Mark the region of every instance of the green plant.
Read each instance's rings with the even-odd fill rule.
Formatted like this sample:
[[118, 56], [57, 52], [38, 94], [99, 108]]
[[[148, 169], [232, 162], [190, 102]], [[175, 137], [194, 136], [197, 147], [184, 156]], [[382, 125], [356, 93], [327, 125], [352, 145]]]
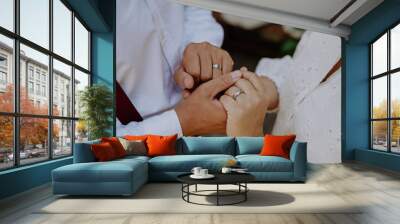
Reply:
[[109, 88], [104, 85], [100, 84], [96, 84], [89, 87], [87, 87], [79, 93], [79, 104], [81, 111], [81, 118], [87, 126], [88, 130], [88, 136], [90, 140], [91, 140], [107, 136], [110, 136], [109, 130], [112, 125], [112, 117], [113, 113], [112, 109], [113, 105], [113, 95]]

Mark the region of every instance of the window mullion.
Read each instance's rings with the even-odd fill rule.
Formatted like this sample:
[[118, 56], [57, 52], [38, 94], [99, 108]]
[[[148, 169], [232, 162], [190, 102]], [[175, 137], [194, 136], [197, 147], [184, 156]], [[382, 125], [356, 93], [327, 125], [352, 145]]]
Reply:
[[[71, 67], [72, 71], [71, 72], [71, 88], [72, 94], [71, 99], [72, 97], [71, 114], [72, 112], [71, 117], [75, 118], [76, 117], [75, 114], [75, 19], [74, 21], [75, 16], [75, 12], [73, 10], [72, 13], [71, 17], [72, 29], [72, 33], [71, 31], [72, 39], [71, 37], [72, 45], [71, 53], [72, 57], [72, 62], [74, 66]], [[72, 155], [74, 154], [75, 136], [75, 130], [76, 122], [77, 121], [73, 120], [71, 126], [72, 126], [71, 135], [71, 145]]]
[[369, 145], [370, 143], [370, 149], [373, 149], [374, 136], [373, 135], [373, 120], [372, 122], [373, 116], [373, 81], [372, 77], [373, 69], [373, 48], [371, 44], [369, 47], [370, 51], [369, 60], [370, 67], [369, 65], [370, 72], [369, 70], [369, 83], [370, 87], [369, 96], [369, 108], [370, 112], [369, 114], [370, 120], [369, 124], [370, 138]]
[[[53, 121], [52, 117], [53, 115], [53, 63], [53, 59], [52, 55], [49, 55], [49, 62], [48, 81], [49, 85], [48, 86], [48, 92], [49, 92], [48, 96], [49, 100], [48, 99], [49, 108], [48, 112], [50, 117], [48, 120], [48, 145], [49, 159], [53, 159]], [[53, 0], [49, 0], [49, 48], [50, 52], [53, 52]]]
[[[19, 39], [15, 37], [14, 42], [14, 61], [13, 65], [14, 77], [14, 113], [20, 113], [20, 107], [19, 103], [20, 99], [20, 46]], [[13, 131], [14, 131], [13, 135], [14, 145], [14, 166], [20, 166], [20, 155], [19, 151], [20, 147], [19, 139], [20, 133], [20, 118], [15, 116], [14, 117], [14, 127]], [[20, 32], [20, 19], [19, 15], [20, 9], [20, 0], [14, 0], [14, 30], [18, 36]]]
[[[387, 108], [388, 112], [387, 113], [388, 118], [390, 118], [392, 117], [391, 108], [391, 75], [390, 72], [387, 76], [387, 86], [388, 84], [387, 91]], [[392, 143], [391, 136], [391, 125], [392, 121], [390, 120], [388, 120], [387, 125], [387, 132], [388, 146], [387, 151], [390, 152], [391, 152], [391, 147]], [[390, 69], [390, 45], [390, 29], [387, 33], [387, 71], [391, 70]]]

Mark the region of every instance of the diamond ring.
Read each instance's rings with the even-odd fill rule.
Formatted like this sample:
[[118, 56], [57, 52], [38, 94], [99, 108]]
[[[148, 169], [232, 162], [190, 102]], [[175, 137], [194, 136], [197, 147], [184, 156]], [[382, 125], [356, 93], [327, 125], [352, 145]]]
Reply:
[[222, 68], [223, 67], [219, 64], [212, 64], [212, 68], [215, 69], [221, 70]]
[[232, 95], [234, 96], [232, 96], [235, 101], [239, 95], [243, 93], [244, 93], [241, 89], [237, 91]]

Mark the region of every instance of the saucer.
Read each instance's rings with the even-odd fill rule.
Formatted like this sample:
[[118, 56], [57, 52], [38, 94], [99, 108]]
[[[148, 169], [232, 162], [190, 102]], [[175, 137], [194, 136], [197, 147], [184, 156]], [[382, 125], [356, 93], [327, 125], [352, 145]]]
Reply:
[[215, 177], [215, 176], [211, 174], [203, 175], [196, 175], [192, 174], [191, 176], [190, 174], [190, 178], [195, 179], [210, 179]]

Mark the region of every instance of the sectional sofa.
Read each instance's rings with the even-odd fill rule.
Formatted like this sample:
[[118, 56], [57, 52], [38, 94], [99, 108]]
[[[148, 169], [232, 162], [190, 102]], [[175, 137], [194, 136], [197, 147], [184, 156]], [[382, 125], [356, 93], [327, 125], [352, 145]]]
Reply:
[[263, 145], [263, 137], [240, 137], [236, 138], [226, 137], [181, 137], [176, 143], [177, 155], [155, 157], [151, 158], [144, 156], [129, 156], [121, 159], [105, 162], [96, 162], [89, 146], [100, 141], [94, 141], [76, 144], [73, 159], [74, 163], [53, 170], [52, 175], [53, 194], [82, 195], [132, 195], [142, 186], [149, 181], [154, 182], [176, 181], [178, 175], [189, 172], [194, 167], [200, 166], [208, 169], [212, 172], [219, 172], [222, 167], [227, 164], [227, 160], [236, 160], [241, 167], [246, 169], [256, 177], [256, 181], [263, 182], [302, 182], [306, 181], [307, 153], [307, 143], [296, 142], [291, 146], [290, 159], [272, 156], [262, 156], [258, 155]]

